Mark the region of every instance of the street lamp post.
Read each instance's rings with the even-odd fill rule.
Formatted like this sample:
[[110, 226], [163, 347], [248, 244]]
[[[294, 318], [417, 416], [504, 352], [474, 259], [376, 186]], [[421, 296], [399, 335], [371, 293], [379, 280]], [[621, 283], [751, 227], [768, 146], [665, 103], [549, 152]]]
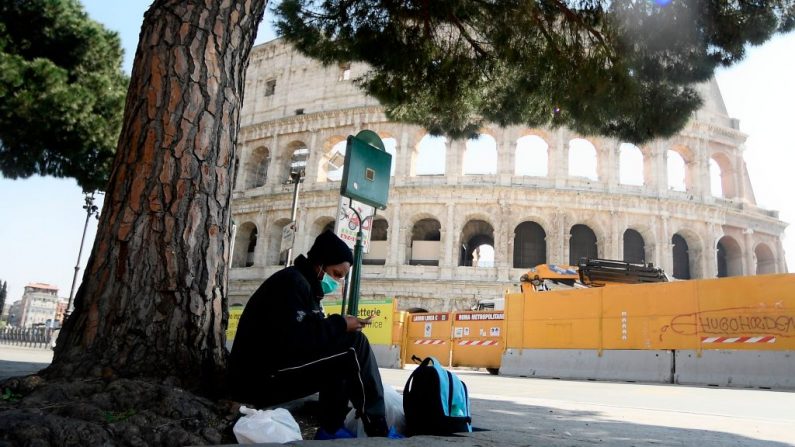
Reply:
[[[290, 219], [291, 221], [289, 225], [293, 225], [293, 231], [295, 231], [295, 224], [297, 217], [298, 201], [298, 197], [299, 193], [302, 174], [302, 170], [297, 172], [291, 172], [291, 178], [294, 183], [294, 188], [292, 202], [292, 206], [291, 215]], [[293, 236], [293, 242], [287, 252], [285, 266], [289, 266], [292, 260], [293, 249], [294, 241], [294, 233]]]
[[291, 214], [291, 222], [287, 225], [292, 225], [293, 233], [293, 240], [288, 249], [285, 264], [285, 266], [289, 266], [292, 261], [292, 257], [295, 238], [295, 233], [297, 229], [297, 222], [298, 199], [300, 188], [300, 184], [306, 168], [309, 152], [309, 148], [302, 148], [294, 151], [292, 157], [290, 168], [290, 178], [294, 185]]
[[99, 208], [94, 203], [95, 198], [93, 193], [85, 193], [85, 203], [82, 209], [86, 210], [86, 217], [79, 250], [76, 264], [74, 268], [74, 274], [69, 297], [65, 313], [64, 314], [64, 323], [71, 313], [77, 278], [80, 266], [80, 262], [89, 220], [92, 215], [96, 215], [97, 219], [99, 215]]

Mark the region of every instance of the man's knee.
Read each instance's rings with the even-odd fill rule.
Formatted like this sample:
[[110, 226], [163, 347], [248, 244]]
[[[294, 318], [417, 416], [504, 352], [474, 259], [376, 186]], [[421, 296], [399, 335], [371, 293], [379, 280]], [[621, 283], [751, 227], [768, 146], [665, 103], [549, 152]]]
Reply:
[[356, 348], [365, 346], [370, 347], [369, 341], [366, 335], [362, 332], [358, 332], [353, 332], [347, 333], [348, 338], [349, 342], [349, 346]]

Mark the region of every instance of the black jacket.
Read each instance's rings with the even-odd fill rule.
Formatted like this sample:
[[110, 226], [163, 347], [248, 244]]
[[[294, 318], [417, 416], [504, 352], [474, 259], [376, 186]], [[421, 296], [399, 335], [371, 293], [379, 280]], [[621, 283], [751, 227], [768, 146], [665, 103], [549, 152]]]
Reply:
[[229, 362], [229, 377], [233, 388], [257, 381], [276, 370], [318, 358], [346, 333], [346, 320], [340, 315], [332, 315], [326, 318], [321, 310], [320, 301], [323, 297], [321, 286], [313, 267], [303, 255], [295, 259], [295, 266], [286, 268], [276, 273], [266, 280], [250, 298], [240, 318]]

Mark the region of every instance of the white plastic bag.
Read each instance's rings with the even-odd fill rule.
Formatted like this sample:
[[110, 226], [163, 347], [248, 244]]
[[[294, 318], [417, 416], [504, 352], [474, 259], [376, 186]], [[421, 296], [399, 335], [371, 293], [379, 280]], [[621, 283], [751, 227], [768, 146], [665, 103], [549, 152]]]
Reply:
[[[403, 396], [398, 393], [392, 386], [383, 383], [385, 405], [386, 409], [386, 420], [388, 427], [394, 427], [397, 432], [402, 435], [405, 433], [405, 418], [403, 406]], [[345, 428], [351, 432], [356, 434], [357, 437], [367, 437], [361, 419], [357, 419], [355, 408], [348, 413], [345, 422]]]
[[270, 410], [258, 410], [240, 406], [240, 412], [244, 415], [234, 424], [233, 431], [239, 444], [271, 443], [283, 443], [302, 440], [300, 427], [288, 410], [281, 408]]

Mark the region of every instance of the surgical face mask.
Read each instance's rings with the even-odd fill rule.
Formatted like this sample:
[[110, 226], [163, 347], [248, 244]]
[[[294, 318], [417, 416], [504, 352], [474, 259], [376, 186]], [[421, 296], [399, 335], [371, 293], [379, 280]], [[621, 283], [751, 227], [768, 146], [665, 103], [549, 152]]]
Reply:
[[321, 288], [324, 294], [329, 294], [334, 292], [340, 284], [336, 280], [327, 273], [324, 272], [323, 278], [321, 280]]

